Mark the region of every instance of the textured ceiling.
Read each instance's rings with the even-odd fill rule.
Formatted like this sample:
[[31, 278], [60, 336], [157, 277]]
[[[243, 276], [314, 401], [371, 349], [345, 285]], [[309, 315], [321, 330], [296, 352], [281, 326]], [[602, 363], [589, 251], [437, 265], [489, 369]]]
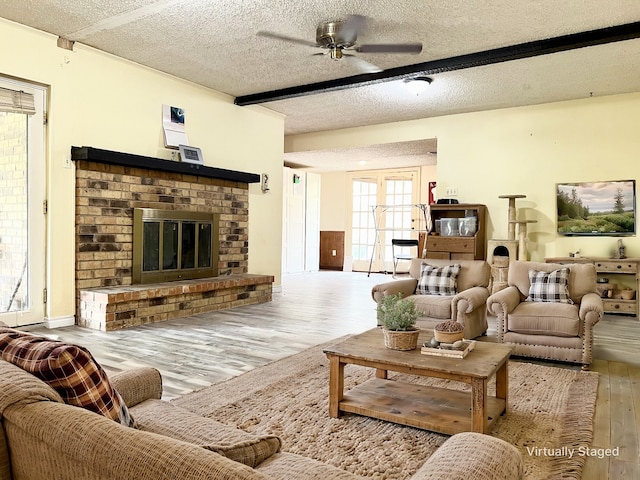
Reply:
[[[367, 29], [358, 36], [359, 43], [423, 42], [420, 55], [358, 54], [360, 58], [386, 69], [426, 62], [585, 31], [640, 21], [639, 0], [538, 0], [487, 0], [479, 3], [466, 0], [307, 0], [297, 3], [287, 0], [23, 0], [0, 0], [0, 16], [72, 40], [215, 89], [234, 97], [352, 76], [361, 73], [356, 63], [348, 60], [332, 61], [327, 55], [318, 57], [319, 48], [257, 36], [258, 31], [268, 31], [315, 42], [315, 27], [323, 21], [339, 19], [353, 13], [368, 16]], [[375, 124], [465, 112], [640, 91], [640, 40], [630, 40], [525, 59], [432, 75], [432, 86], [419, 96], [410, 94], [401, 80], [267, 103], [263, 106], [285, 114], [285, 133], [291, 134]], [[424, 164], [429, 156], [423, 151], [417, 163]], [[286, 161], [294, 163], [301, 161], [288, 156]]]
[[312, 171], [374, 170], [390, 168], [390, 166], [397, 168], [413, 167], [417, 165], [435, 165], [437, 157], [437, 139], [422, 140], [372, 145], [366, 147], [335, 149], [328, 149], [320, 151], [294, 152], [285, 154], [285, 165], [293, 168], [302, 167], [308, 167]]

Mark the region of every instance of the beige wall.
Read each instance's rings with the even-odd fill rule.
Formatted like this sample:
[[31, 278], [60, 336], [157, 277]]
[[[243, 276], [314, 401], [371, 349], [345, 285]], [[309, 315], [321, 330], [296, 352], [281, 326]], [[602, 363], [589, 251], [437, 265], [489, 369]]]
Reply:
[[48, 194], [50, 209], [48, 217], [48, 286], [50, 291], [47, 317], [52, 318], [74, 315], [74, 169], [64, 166], [72, 146], [88, 146], [160, 158], [171, 158], [171, 151], [164, 148], [161, 126], [162, 104], [169, 104], [185, 108], [186, 126], [190, 142], [202, 149], [206, 165], [255, 173], [269, 173], [271, 192], [263, 196], [258, 183], [250, 185], [249, 254], [249, 272], [276, 275], [275, 285], [280, 285], [281, 231], [282, 186], [281, 181], [284, 118], [260, 107], [243, 108], [235, 106], [231, 97], [115, 57], [78, 44], [70, 51], [56, 48], [56, 37], [0, 19], [0, 74], [49, 86], [49, 116], [47, 158]]
[[[617, 237], [561, 237], [555, 233], [555, 183], [562, 182], [637, 179], [640, 173], [640, 164], [637, 160], [640, 140], [636, 130], [640, 120], [640, 93], [523, 107], [455, 115], [397, 123], [292, 136], [285, 139], [285, 152], [321, 149], [328, 144], [340, 148], [434, 137], [438, 139], [438, 166], [437, 171], [438, 191], [443, 192], [448, 187], [457, 187], [460, 202], [486, 203], [489, 213], [488, 238], [507, 238], [508, 202], [497, 197], [506, 194], [523, 194], [528, 197], [517, 202], [519, 218], [537, 220], [530, 228], [529, 258], [537, 260], [550, 256], [562, 256], [579, 249], [584, 256], [609, 256], [616, 246]], [[640, 256], [640, 240], [635, 236], [622, 239], [628, 256]]]
[[348, 184], [345, 172], [333, 172], [329, 173], [323, 173], [321, 176], [320, 231], [345, 231], [347, 222], [345, 206], [349, 200], [347, 193]]

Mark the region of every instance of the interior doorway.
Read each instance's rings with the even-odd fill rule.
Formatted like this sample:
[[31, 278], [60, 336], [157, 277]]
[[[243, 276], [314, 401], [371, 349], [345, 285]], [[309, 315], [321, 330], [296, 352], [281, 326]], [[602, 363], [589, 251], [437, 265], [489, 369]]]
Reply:
[[319, 174], [283, 167], [283, 218], [282, 247], [282, 273], [299, 273], [319, 270], [320, 260], [320, 198], [321, 178]]

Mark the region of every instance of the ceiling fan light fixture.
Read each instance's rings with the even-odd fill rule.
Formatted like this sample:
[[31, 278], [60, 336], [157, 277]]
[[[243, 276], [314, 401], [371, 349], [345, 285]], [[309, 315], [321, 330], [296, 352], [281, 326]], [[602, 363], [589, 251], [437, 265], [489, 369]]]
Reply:
[[340, 60], [343, 56], [343, 52], [342, 48], [338, 47], [332, 47], [330, 50], [330, 57], [334, 60]]
[[419, 95], [423, 92], [428, 88], [432, 81], [431, 77], [421, 76], [406, 78], [404, 81], [408, 90], [415, 95]]

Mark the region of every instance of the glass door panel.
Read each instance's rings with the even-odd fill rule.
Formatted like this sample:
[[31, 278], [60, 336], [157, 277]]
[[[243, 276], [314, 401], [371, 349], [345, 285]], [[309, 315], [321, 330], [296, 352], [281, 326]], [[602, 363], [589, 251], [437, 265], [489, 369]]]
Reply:
[[8, 80], [0, 80], [0, 87], [35, 95], [36, 114], [29, 114], [18, 112], [0, 111], [0, 195], [2, 202], [0, 209], [0, 320], [12, 326], [17, 326], [44, 322], [45, 250], [45, 220], [43, 205], [45, 197], [44, 120], [45, 90], [40, 88], [32, 88], [28, 85]]
[[351, 236], [353, 264], [352, 269], [358, 271], [366, 271], [373, 252], [375, 241], [375, 233], [373, 211], [373, 206], [376, 205], [378, 196], [378, 186], [377, 179], [365, 178], [354, 179], [352, 183], [352, 209]]
[[[384, 179], [385, 194], [384, 205], [388, 206], [381, 231], [381, 237], [384, 250], [385, 267], [386, 271], [392, 271], [393, 252], [404, 255], [412, 255], [417, 253], [415, 247], [396, 247], [392, 251], [391, 244], [392, 239], [418, 239], [418, 234], [415, 230], [416, 217], [420, 213], [413, 205], [417, 203], [415, 181], [413, 171], [400, 176], [393, 175]], [[408, 264], [403, 266], [398, 265], [400, 270], [408, 270]]]

